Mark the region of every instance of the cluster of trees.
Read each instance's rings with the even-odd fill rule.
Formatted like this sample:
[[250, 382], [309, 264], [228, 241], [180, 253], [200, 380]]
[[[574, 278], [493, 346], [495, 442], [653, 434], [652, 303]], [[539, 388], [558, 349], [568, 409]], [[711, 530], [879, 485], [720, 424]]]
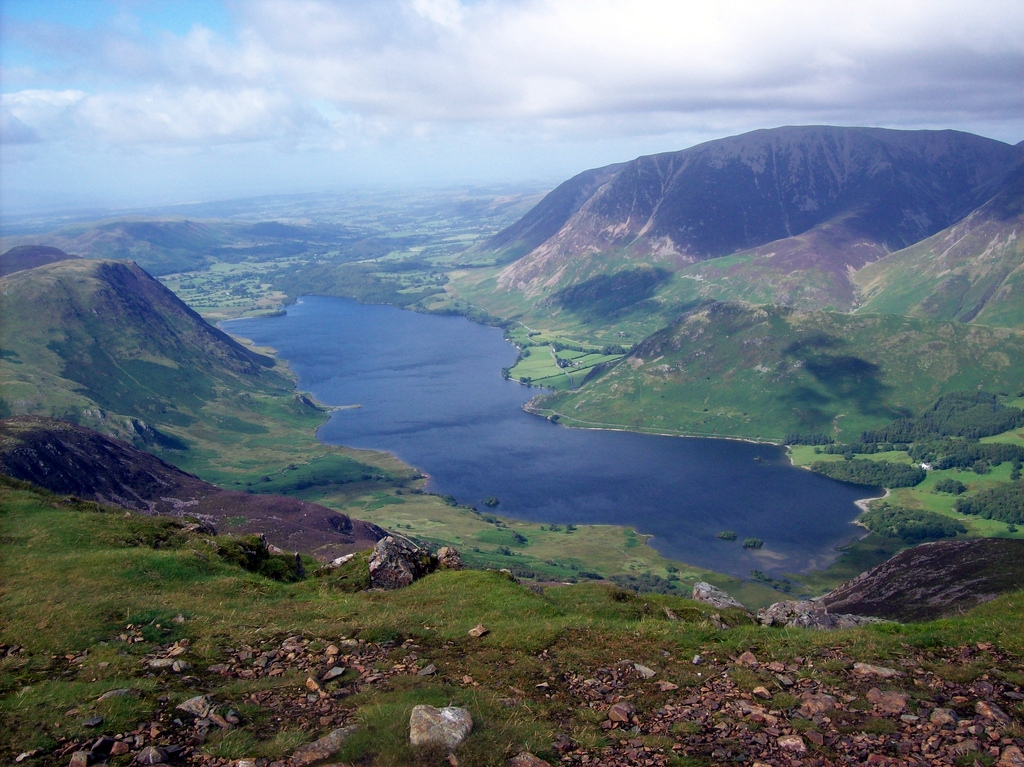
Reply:
[[921, 442], [908, 447], [908, 452], [911, 458], [917, 461], [930, 463], [935, 469], [973, 468], [980, 462], [998, 467], [1003, 461], [1024, 462], [1024, 447], [1006, 443], [983, 443], [959, 439], [947, 439]]
[[652, 573], [646, 572], [637, 575], [625, 574], [612, 576], [611, 579], [618, 587], [636, 592], [645, 593], [671, 594], [676, 592], [677, 588], [675, 583]]
[[914, 486], [923, 481], [926, 475], [924, 470], [919, 467], [906, 464], [862, 459], [852, 459], [847, 461], [835, 462], [815, 461], [810, 468], [814, 471], [838, 480], [864, 485], [893, 488]]
[[966, 485], [959, 481], [951, 478], [947, 478], [936, 481], [935, 488], [936, 491], [955, 495], [959, 495], [966, 491]]
[[878, 507], [861, 516], [860, 521], [873, 532], [884, 537], [912, 541], [934, 540], [953, 537], [967, 532], [966, 528], [956, 520], [933, 512], [909, 509], [882, 503]]
[[859, 454], [873, 454], [894, 451], [900, 451], [907, 450], [908, 445], [901, 443], [887, 443], [883, 442], [875, 443], [870, 443], [859, 442], [855, 443], [843, 444], [842, 443], [826, 445], [815, 449], [815, 453], [848, 455]]
[[1024, 409], [1005, 406], [997, 402], [995, 395], [984, 392], [954, 392], [941, 397], [920, 417], [899, 419], [879, 429], [863, 432], [861, 441], [867, 443], [887, 442], [892, 443], [908, 443], [940, 437], [962, 437], [972, 439], [998, 434], [1024, 425]]
[[826, 434], [816, 433], [809, 433], [805, 434], [799, 433], [791, 433], [786, 435], [783, 442], [787, 445], [830, 445], [835, 441]]
[[1012, 524], [1019, 524], [1024, 523], [1024, 483], [1017, 481], [1012, 483], [999, 486], [984, 490], [971, 496], [959, 499], [956, 504], [956, 511], [963, 514], [979, 516], [985, 519], [992, 519]]

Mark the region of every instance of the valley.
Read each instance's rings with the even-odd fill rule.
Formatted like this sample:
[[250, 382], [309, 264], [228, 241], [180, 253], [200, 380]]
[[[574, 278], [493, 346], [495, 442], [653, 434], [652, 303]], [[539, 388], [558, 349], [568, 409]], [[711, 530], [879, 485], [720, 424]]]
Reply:
[[[675, 765], [784, 756], [780, 738], [794, 737], [821, 760], [917, 755], [936, 764], [983, 763], [1022, 745], [1019, 611], [1024, 385], [1021, 147], [954, 132], [814, 127], [762, 131], [586, 171], [543, 196], [536, 187], [269, 198], [147, 212], [50, 228], [36, 220], [2, 236], [0, 447], [4, 572], [0, 718], [16, 733], [18, 753], [54, 765], [85, 744], [96, 713], [133, 754], [145, 743], [188, 744], [165, 756], [220, 766], [247, 757], [293, 759], [318, 730], [353, 727], [339, 758], [405, 765], [412, 757], [402, 737], [411, 701], [461, 702], [481, 719], [460, 760], [502, 765], [519, 748], [570, 764], [609, 758]], [[918, 613], [911, 599], [887, 614], [849, 582], [836, 595], [864, 612], [839, 632], [776, 627], [744, 610], [825, 594], [875, 568], [869, 582], [896, 593], [940, 587], [942, 608]], [[368, 554], [322, 569], [335, 556], [370, 544], [378, 527], [429, 547], [456, 546], [470, 571], [434, 573], [394, 593], [368, 591]], [[167, 708], [199, 691], [230, 703], [240, 723], [215, 731]], [[481, 406], [487, 398], [444, 383], [441, 367], [510, 394], [515, 414], [502, 421]], [[195, 495], [155, 495], [156, 508], [140, 507], [129, 486], [144, 474]], [[710, 703], [726, 740], [717, 744], [682, 719]], [[721, 609], [689, 599], [700, 581], [718, 586], [743, 603]], [[855, 661], [898, 667], [882, 694], [858, 674]], [[440, 392], [443, 438], [423, 443], [430, 390]], [[396, 316], [424, 323], [396, 333], [416, 353], [406, 357], [380, 337]], [[450, 322], [501, 345], [493, 357], [472, 343], [433, 344], [460, 337]], [[806, 708], [817, 693], [838, 701], [833, 722]], [[35, 581], [47, 570], [66, 574], [66, 589], [50, 594]], [[344, 671], [330, 688], [315, 667], [343, 658]], [[608, 718], [613, 699], [638, 701], [623, 722]], [[64, 472], [70, 455], [119, 456]], [[667, 512], [694, 515], [675, 529], [652, 524]], [[187, 655], [194, 673], [151, 672]], [[497, 422], [501, 441], [471, 430], [472, 422]], [[955, 709], [952, 727], [935, 726], [930, 711]], [[382, 382], [381, 369], [408, 385], [395, 393]], [[903, 703], [891, 715], [877, 700], [892, 693]], [[58, 455], [45, 472], [24, 456]], [[359, 542], [337, 539], [353, 526], [368, 533]], [[334, 353], [316, 335], [347, 339]], [[774, 488], [774, 476], [796, 476], [792, 487]], [[610, 458], [594, 463], [584, 441]], [[612, 692], [589, 695], [592, 678]], [[670, 444], [670, 458], [644, 446]], [[112, 703], [101, 694], [132, 689]], [[308, 327], [287, 330], [310, 311]], [[385, 416], [376, 399], [397, 403]]]

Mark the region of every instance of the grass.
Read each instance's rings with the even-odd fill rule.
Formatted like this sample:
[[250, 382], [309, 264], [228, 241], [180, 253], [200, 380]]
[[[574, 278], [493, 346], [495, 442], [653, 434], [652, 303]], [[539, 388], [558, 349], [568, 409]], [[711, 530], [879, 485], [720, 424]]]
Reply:
[[[596, 584], [546, 588], [539, 594], [490, 571], [441, 572], [392, 593], [350, 592], [336, 587], [334, 576], [284, 584], [269, 581], [212, 557], [203, 538], [181, 532], [178, 521], [137, 516], [83, 502], [69, 504], [15, 482], [0, 486], [0, 571], [6, 590], [0, 606], [0, 645], [23, 649], [0, 659], [0, 725], [9, 736], [0, 747], [0, 759], [34, 748], [54, 749], [59, 739], [94, 737], [83, 722], [98, 713], [110, 731], [129, 732], [196, 692], [196, 686], [241, 711], [243, 724], [227, 733], [214, 732], [202, 747], [207, 754], [229, 758], [282, 758], [316, 733], [286, 720], [274, 725], [268, 708], [251, 704], [251, 695], [290, 696], [304, 684], [304, 672], [253, 680], [227, 679], [205, 673], [207, 665], [225, 662], [229, 649], [276, 647], [284, 636], [320, 637], [311, 651], [340, 636], [399, 643], [373, 663], [384, 670], [402, 659], [401, 640], [415, 641], [421, 665], [431, 661], [441, 670], [435, 677], [397, 676], [379, 685], [364, 685], [337, 703], [362, 727], [337, 756], [341, 760], [379, 765], [431, 763], [432, 755], [410, 752], [406, 735], [409, 710], [418, 703], [468, 706], [477, 727], [458, 755], [465, 764], [498, 764], [523, 748], [551, 760], [555, 732], [568, 732], [579, 742], [599, 746], [606, 742], [600, 710], [566, 705], [560, 679], [586, 678], [626, 657], [646, 665], [685, 690], [703, 683], [690, 657], [729, 659], [751, 648], [763, 662], [815, 656], [841, 648], [856, 659], [894, 666], [909, 650], [989, 641], [1019, 658], [1024, 646], [1016, 620], [1024, 600], [1019, 592], [983, 605], [966, 617], [902, 627], [876, 626], [841, 632], [775, 631], [753, 626], [734, 610], [722, 615], [733, 628], [719, 631], [707, 620], [712, 608], [675, 596], [637, 595]], [[161, 646], [186, 638], [195, 678], [146, 676], [139, 659]], [[772, 681], [764, 674], [737, 667], [732, 677], [742, 690]], [[826, 662], [805, 667], [801, 673], [825, 682], [842, 669]], [[1004, 671], [980, 662], [958, 671], [961, 682], [977, 673], [1000, 674]], [[644, 711], [662, 706], [667, 696], [656, 692], [635, 702]], [[131, 687], [138, 695], [96, 702], [103, 691]], [[466, 633], [479, 622], [491, 629], [487, 636], [473, 640]], [[509, 706], [504, 701], [514, 688], [525, 692], [519, 705]], [[117, 637], [136, 631], [143, 641], [127, 644]], [[556, 692], [549, 697], [535, 686], [544, 681]], [[681, 620], [669, 621], [662, 607], [671, 607]], [[859, 732], [886, 726], [866, 721]], [[168, 620], [181, 612], [187, 619], [182, 625]], [[781, 706], [787, 693], [775, 692]]]

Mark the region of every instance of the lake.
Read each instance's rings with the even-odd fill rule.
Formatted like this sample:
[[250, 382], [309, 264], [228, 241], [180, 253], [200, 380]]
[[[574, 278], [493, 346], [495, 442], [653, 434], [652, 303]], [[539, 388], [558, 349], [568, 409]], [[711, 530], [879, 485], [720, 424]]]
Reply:
[[[840, 483], [791, 466], [781, 447], [737, 441], [653, 436], [625, 432], [570, 429], [525, 412], [520, 406], [540, 392], [502, 378], [500, 370], [514, 362], [517, 352], [498, 329], [477, 325], [463, 318], [426, 315], [339, 298], [304, 297], [282, 316], [224, 322], [224, 330], [276, 349], [298, 375], [299, 387], [329, 406], [359, 405], [334, 412], [317, 434], [324, 443], [387, 451], [429, 476], [428, 491], [453, 495], [459, 502], [489, 511], [481, 504], [487, 496], [501, 499], [495, 514], [542, 523], [623, 525], [654, 537], [650, 543], [665, 557], [745, 577], [753, 569], [775, 574], [823, 568], [835, 558], [834, 548], [857, 536], [855, 500], [872, 494], [872, 489]], [[747, 536], [765, 540], [761, 550], [744, 550], [740, 542]], [[740, 541], [726, 542], [715, 537], [722, 530], [736, 531]]]

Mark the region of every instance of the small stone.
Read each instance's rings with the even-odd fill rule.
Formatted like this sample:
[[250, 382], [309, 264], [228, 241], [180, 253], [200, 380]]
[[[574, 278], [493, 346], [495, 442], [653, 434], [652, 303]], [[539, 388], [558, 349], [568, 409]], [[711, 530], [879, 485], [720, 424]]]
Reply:
[[191, 698], [176, 706], [176, 709], [183, 711], [199, 719], [207, 718], [213, 709], [212, 697], [208, 695], [202, 695]]
[[469, 635], [476, 638], [482, 637], [491, 632], [481, 624], [479, 624], [473, 628], [468, 631]]
[[435, 664], [431, 664], [419, 670], [417, 674], [421, 676], [429, 676], [435, 674], [437, 670]]
[[239, 759], [234, 763], [234, 767], [257, 767], [257, 763], [255, 759], [249, 759]]
[[551, 767], [550, 763], [524, 751], [508, 760], [507, 767]]
[[439, 709], [431, 706], [418, 705], [413, 708], [410, 720], [410, 744], [415, 747], [434, 746], [443, 746], [453, 752], [472, 731], [473, 721], [469, 711], [463, 708], [449, 707]]
[[799, 754], [806, 753], [807, 749], [806, 745], [802, 737], [798, 735], [786, 735], [778, 738], [777, 743], [780, 749]]
[[88, 767], [90, 754], [86, 751], [77, 751], [72, 754], [69, 764], [69, 767]]
[[656, 672], [652, 669], [646, 666], [639, 663], [634, 663], [634, 669], [645, 679], [650, 679], [656, 676]]
[[98, 726], [103, 723], [104, 719], [102, 716], [97, 716], [89, 719], [83, 722], [83, 727], [89, 728], [93, 728]]
[[804, 733], [808, 740], [809, 740], [818, 746], [822, 746], [824, 743], [824, 736], [820, 733], [813, 730], [809, 730]]
[[891, 715], [895, 715], [902, 714], [906, 708], [908, 696], [904, 694], [892, 691], [882, 692], [877, 688], [873, 688], [866, 693], [866, 698], [880, 713]]
[[802, 703], [799, 710], [801, 715], [809, 719], [832, 710], [836, 707], [836, 699], [832, 696], [821, 693], [805, 693], [801, 698]]
[[610, 707], [608, 713], [608, 719], [613, 722], [628, 723], [635, 709], [632, 704], [625, 702], [619, 702]]
[[957, 716], [952, 710], [944, 708], [938, 707], [931, 711], [929, 718], [931, 723], [941, 727], [950, 726], [956, 726], [959, 720]]
[[678, 615], [669, 607], [665, 606], [663, 609], [667, 619], [671, 621], [679, 621]]
[[737, 662], [742, 665], [751, 666], [758, 664], [756, 657], [751, 651], [746, 651], [738, 657]]
[[855, 673], [865, 676], [876, 676], [888, 679], [901, 676], [901, 672], [890, 668], [863, 663], [854, 663], [853, 669]]
[[187, 661], [181, 660], [174, 660], [171, 667], [174, 673], [181, 673], [190, 669], [191, 665]]
[[305, 683], [306, 688], [312, 692], [317, 693], [321, 692], [322, 688], [318, 681], [313, 677], [308, 677]]
[[701, 655], [697, 654], [693, 656], [692, 663], [694, 665], [701, 665], [703, 661], [703, 659]]
[[161, 748], [152, 746], [148, 746], [141, 751], [136, 757], [135, 761], [143, 765], [161, 764], [165, 762], [167, 758], [167, 753]]
[[111, 756], [117, 756], [125, 754], [130, 751], [130, 746], [125, 741], [116, 741], [112, 746], [110, 752]]
[[662, 692], [667, 692], [676, 690], [680, 689], [678, 685], [668, 681], [659, 681], [658, 684], [659, 690]]
[[452, 547], [444, 546], [437, 551], [438, 569], [461, 570], [466, 568], [461, 558], [459, 551]]
[[320, 674], [320, 679], [322, 682], [326, 682], [336, 678], [344, 674], [345, 669], [337, 666], [333, 666]]
[[997, 722], [1001, 724], [1009, 724], [1011, 720], [1003, 710], [998, 705], [984, 701], [978, 701], [975, 705], [975, 710], [977, 714], [986, 719]]
[[34, 749], [29, 751], [23, 752], [16, 757], [15, 760], [16, 763], [20, 763], [41, 753], [41, 749]]
[[116, 697], [129, 696], [136, 696], [140, 693], [134, 690], [126, 688], [121, 688], [108, 691], [102, 694], [97, 700], [99, 703]]
[[752, 693], [755, 697], [762, 699], [767, 700], [771, 698], [771, 693], [763, 686], [755, 687]]
[[326, 759], [338, 751], [344, 742], [357, 728], [353, 725], [334, 730], [316, 741], [299, 747], [293, 752], [290, 764], [294, 767], [304, 767]]
[[180, 613], [173, 618], [172, 619], [172, 623], [180, 625], [186, 622], [185, 617]]
[[1024, 767], [1024, 754], [1018, 746], [1012, 745], [1003, 749], [998, 760], [994, 767]]

